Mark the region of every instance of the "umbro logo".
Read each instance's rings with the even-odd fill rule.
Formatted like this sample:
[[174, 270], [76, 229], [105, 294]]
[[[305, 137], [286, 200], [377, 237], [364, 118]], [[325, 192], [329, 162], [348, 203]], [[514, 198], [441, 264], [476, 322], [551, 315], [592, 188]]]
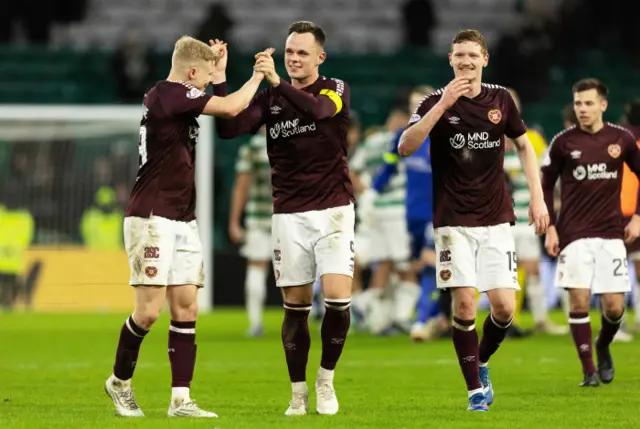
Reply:
[[456, 125], [460, 122], [460, 118], [456, 116], [453, 116], [449, 117], [449, 123], [452, 125]]
[[570, 153], [570, 154], [573, 159], [579, 159], [581, 156], [582, 152], [578, 150], [575, 150]]
[[278, 115], [282, 110], [282, 108], [281, 107], [276, 105], [277, 106], [271, 106], [270, 110], [272, 115]]

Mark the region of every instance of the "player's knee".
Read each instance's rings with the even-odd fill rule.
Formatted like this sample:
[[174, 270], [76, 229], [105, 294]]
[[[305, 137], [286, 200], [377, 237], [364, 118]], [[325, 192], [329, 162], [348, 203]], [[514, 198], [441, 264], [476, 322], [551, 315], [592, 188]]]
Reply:
[[469, 320], [475, 318], [476, 308], [475, 297], [461, 296], [457, 296], [454, 300], [453, 307], [455, 316], [465, 320]]
[[495, 319], [501, 322], [507, 322], [513, 319], [515, 308], [515, 303], [504, 301], [506, 302], [500, 302], [496, 304], [492, 305], [491, 310], [493, 314]]
[[581, 294], [574, 291], [570, 291], [570, 312], [589, 312], [590, 308], [590, 293]]
[[157, 320], [159, 316], [159, 311], [149, 310], [135, 310], [133, 316], [133, 318], [136, 324], [141, 328], [145, 330], [149, 330]]
[[186, 305], [176, 305], [171, 307], [171, 314], [172, 320], [177, 321], [192, 321], [196, 320], [198, 312], [198, 305], [196, 301]]
[[624, 310], [624, 301], [617, 299], [607, 299], [610, 297], [604, 296], [602, 300], [602, 311], [608, 319], [612, 320], [616, 320], [620, 318], [623, 314]]

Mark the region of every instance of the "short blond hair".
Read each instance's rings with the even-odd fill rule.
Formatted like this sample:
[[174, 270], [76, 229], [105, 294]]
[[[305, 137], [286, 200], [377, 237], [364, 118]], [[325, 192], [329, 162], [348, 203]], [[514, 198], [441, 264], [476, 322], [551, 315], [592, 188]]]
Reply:
[[186, 35], [179, 38], [175, 44], [172, 59], [172, 65], [174, 66], [179, 63], [184, 64], [189, 64], [198, 61], [206, 61], [204, 62], [214, 61], [217, 59], [215, 54], [211, 47], [205, 43]]

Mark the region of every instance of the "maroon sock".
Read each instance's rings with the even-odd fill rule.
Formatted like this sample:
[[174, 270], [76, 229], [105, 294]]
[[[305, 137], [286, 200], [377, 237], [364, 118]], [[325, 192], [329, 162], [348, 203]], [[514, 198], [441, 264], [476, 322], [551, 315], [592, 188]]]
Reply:
[[609, 346], [613, 340], [615, 335], [619, 329], [623, 320], [624, 312], [617, 318], [613, 317], [609, 317], [603, 313], [601, 317], [601, 328], [598, 336], [596, 340], [596, 347], [601, 348], [605, 348]]
[[308, 316], [312, 306], [308, 304], [291, 304], [284, 302], [285, 311], [282, 329], [282, 340], [289, 374], [291, 382], [301, 382], [306, 380], [306, 369], [311, 341], [308, 324]]
[[196, 321], [172, 321], [170, 322], [168, 346], [168, 351], [172, 375], [172, 387], [185, 387], [189, 388], [193, 376], [195, 365], [197, 347], [195, 343], [196, 334], [195, 333]]
[[121, 329], [113, 371], [113, 373], [119, 380], [128, 380], [132, 378], [137, 361], [140, 347], [143, 340], [148, 331], [143, 329], [136, 324], [131, 315], [125, 322]]
[[350, 303], [350, 298], [345, 299], [325, 299], [325, 305], [326, 309], [321, 329], [322, 348], [321, 367], [328, 370], [334, 370], [343, 350], [350, 324], [350, 313], [349, 309]]
[[592, 333], [589, 316], [589, 312], [569, 312], [569, 322], [572, 334], [583, 369], [583, 373], [595, 373], [596, 371], [593, 360], [592, 347]]
[[453, 321], [453, 331], [452, 335], [454, 345], [459, 362], [467, 387], [468, 391], [476, 390], [482, 388], [479, 376], [479, 352], [477, 332], [475, 328], [475, 320], [463, 320], [454, 316]]
[[487, 363], [492, 355], [495, 353], [504, 339], [512, 322], [512, 319], [506, 322], [496, 320], [495, 316], [491, 313], [485, 319], [483, 327], [483, 335], [480, 342], [479, 349], [479, 363]]

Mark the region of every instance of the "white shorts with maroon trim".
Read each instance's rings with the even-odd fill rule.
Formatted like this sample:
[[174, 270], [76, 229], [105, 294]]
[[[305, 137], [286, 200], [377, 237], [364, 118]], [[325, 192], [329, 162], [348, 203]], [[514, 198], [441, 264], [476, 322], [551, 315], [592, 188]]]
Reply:
[[473, 287], [482, 292], [494, 289], [520, 289], [517, 280], [517, 258], [515, 254], [515, 246], [509, 223], [483, 227], [440, 227], [435, 229], [437, 284], [438, 288]]
[[353, 277], [354, 265], [354, 259], [355, 212], [353, 204], [349, 205], [298, 213], [282, 213], [274, 214], [272, 218], [272, 234], [273, 264], [277, 287], [298, 286], [312, 283], [316, 280], [316, 275], [321, 276], [325, 274], [340, 274]]
[[620, 239], [584, 238], [572, 242], [562, 250], [559, 256], [556, 274], [556, 287], [571, 289], [590, 289], [593, 294], [616, 293], [625, 293], [632, 290], [627, 268], [627, 255], [624, 242]]
[[192, 284], [200, 287], [204, 286], [204, 273], [201, 243], [196, 221], [185, 222], [172, 220], [152, 215], [148, 218], [134, 217], [125, 217], [124, 222], [124, 241], [131, 273], [130, 278], [130, 285], [166, 286]]

